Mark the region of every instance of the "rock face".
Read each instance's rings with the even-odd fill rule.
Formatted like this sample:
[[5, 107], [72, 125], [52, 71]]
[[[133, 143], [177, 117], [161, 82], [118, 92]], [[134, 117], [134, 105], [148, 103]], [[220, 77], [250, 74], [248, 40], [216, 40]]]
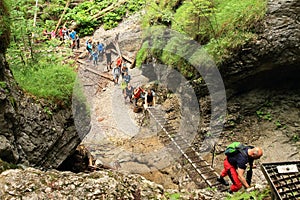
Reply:
[[[9, 26], [4, 25], [9, 24], [7, 20], [1, 27], [0, 43], [0, 158], [5, 161], [13, 163], [23, 163], [29, 165], [48, 168], [52, 167], [56, 168], [76, 147], [80, 143], [80, 139], [75, 129], [72, 113], [70, 108], [51, 107], [51, 105], [37, 101], [20, 91], [12, 75], [5, 58], [5, 52], [9, 42]], [[0, 23], [8, 15], [5, 6], [1, 0], [0, 4], [1, 18]]]
[[75, 127], [71, 109], [69, 107], [63, 108], [54, 108], [49, 104], [38, 102], [31, 97], [27, 96], [21, 91], [18, 88], [5, 61], [4, 55], [0, 53], [0, 69], [2, 69], [4, 78], [0, 86], [0, 154], [0, 158], [8, 162], [15, 163], [23, 163], [27, 165], [49, 168], [55, 168], [59, 166], [81, 141]]
[[[0, 128], [0, 158], [8, 162], [17, 163], [22, 163], [29, 165], [43, 167], [47, 168], [52, 167], [56, 168], [72, 152], [81, 141], [76, 131], [70, 108], [53, 108], [51, 105], [36, 101], [19, 90], [9, 71], [6, 66], [1, 65], [0, 67], [4, 69], [4, 80], [1, 85], [0, 90]], [[2, 59], [0, 63], [5, 63]], [[3, 54], [0, 58], [4, 59]]]
[[28, 168], [25, 170], [7, 170], [0, 175], [0, 196], [4, 199], [18, 199], [20, 198], [25, 200], [38, 199], [112, 199], [166, 199], [193, 199], [225, 199], [224, 194], [213, 190], [209, 191], [201, 190], [196, 190], [191, 192], [172, 190], [164, 190], [162, 186], [149, 181], [142, 177], [137, 175], [125, 175], [111, 171], [95, 172], [87, 174], [82, 173], [76, 174], [69, 172], [59, 172], [55, 170], [44, 172], [32, 168]]
[[295, 82], [299, 85], [299, 74], [300, 69], [298, 65], [300, 58], [300, 25], [299, 20], [300, 6], [300, 2], [296, 0], [268, 0], [267, 15], [260, 27], [258, 27], [258, 39], [246, 45], [220, 68], [226, 86], [238, 92], [262, 86], [277, 86], [285, 82], [285, 84], [291, 83], [293, 86]]

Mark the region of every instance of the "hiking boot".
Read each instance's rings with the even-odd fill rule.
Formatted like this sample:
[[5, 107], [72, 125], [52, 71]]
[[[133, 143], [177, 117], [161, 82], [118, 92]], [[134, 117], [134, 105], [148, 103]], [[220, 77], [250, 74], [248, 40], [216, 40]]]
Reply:
[[229, 184], [224, 178], [220, 176], [220, 177], [217, 178], [217, 181], [226, 186], [229, 186]]

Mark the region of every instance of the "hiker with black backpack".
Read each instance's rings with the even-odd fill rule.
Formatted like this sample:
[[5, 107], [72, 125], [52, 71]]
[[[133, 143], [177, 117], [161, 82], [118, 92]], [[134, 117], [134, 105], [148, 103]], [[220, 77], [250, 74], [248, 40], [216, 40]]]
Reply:
[[[228, 192], [231, 193], [236, 192], [244, 186], [246, 189], [250, 188], [251, 181], [252, 175], [252, 169], [256, 167], [254, 164], [254, 160], [259, 159], [263, 155], [263, 151], [260, 147], [246, 146], [238, 142], [234, 142], [226, 148], [225, 153], [226, 157], [224, 161], [224, 168], [221, 172], [220, 177], [216, 178], [219, 182], [227, 186], [230, 184], [223, 178], [228, 175], [232, 183], [232, 184]], [[246, 171], [247, 164], [249, 164], [250, 169], [247, 173], [247, 177], [245, 179], [244, 175]]]

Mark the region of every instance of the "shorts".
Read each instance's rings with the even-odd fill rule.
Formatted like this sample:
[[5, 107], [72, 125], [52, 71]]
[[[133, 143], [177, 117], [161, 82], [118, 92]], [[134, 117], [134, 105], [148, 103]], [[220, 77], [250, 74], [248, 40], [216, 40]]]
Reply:
[[115, 79], [119, 78], [120, 76], [120, 74], [114, 74], [113, 77]]
[[107, 63], [110, 63], [111, 61], [111, 53], [107, 53], [106, 56]]

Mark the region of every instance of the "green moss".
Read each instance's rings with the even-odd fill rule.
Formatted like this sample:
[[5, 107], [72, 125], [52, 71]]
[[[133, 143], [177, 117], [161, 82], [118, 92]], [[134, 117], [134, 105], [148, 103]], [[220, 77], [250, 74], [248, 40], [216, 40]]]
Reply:
[[147, 58], [149, 49], [149, 44], [147, 40], [146, 42], [144, 42], [142, 46], [139, 50], [136, 57], [136, 65], [139, 69], [140, 68], [142, 64]]
[[9, 44], [10, 32], [10, 26], [9, 11], [8, 0], [3, 0], [1, 1], [0, 2], [0, 42], [0, 53], [4, 53], [6, 50]]
[[0, 81], [0, 87], [3, 89], [5, 89], [7, 85], [6, 82], [2, 81]]
[[6, 170], [11, 169], [16, 169], [19, 167], [17, 165], [8, 163], [4, 161], [3, 162], [0, 158], [0, 173], [1, 173]]

